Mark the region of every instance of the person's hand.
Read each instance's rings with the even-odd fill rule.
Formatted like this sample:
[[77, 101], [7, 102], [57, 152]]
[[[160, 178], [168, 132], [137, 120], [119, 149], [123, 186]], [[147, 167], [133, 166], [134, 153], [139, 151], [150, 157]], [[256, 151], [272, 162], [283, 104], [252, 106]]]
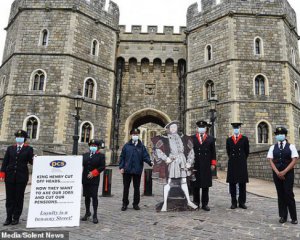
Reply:
[[4, 182], [4, 178], [0, 178], [0, 182]]
[[285, 175], [283, 172], [283, 171], [277, 173], [278, 179], [279, 177], [282, 181], [283, 180], [285, 179], [284, 175]]
[[88, 179], [92, 179], [94, 177], [92, 173], [90, 171], [87, 177]]
[[120, 173], [123, 174], [124, 174], [124, 169], [120, 169]]
[[167, 164], [169, 164], [173, 161], [168, 157], [166, 161]]
[[216, 166], [215, 165], [211, 165], [211, 169], [213, 172], [216, 168]]
[[190, 169], [191, 168], [191, 164], [189, 163], [187, 163], [186, 166], [187, 169]]

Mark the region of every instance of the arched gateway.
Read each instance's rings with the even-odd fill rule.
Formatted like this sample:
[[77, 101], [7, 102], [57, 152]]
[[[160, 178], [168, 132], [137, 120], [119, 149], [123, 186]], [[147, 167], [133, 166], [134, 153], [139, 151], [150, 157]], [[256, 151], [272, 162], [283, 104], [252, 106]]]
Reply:
[[[140, 127], [142, 133], [141, 137], [143, 138], [143, 132], [146, 132], [146, 136], [153, 134], [153, 132], [157, 133], [157, 131], [161, 130], [167, 123], [171, 121], [170, 117], [168, 115], [161, 111], [154, 109], [150, 108], [146, 108], [137, 111], [129, 116], [127, 119], [125, 123], [124, 133], [124, 142], [127, 142], [129, 139], [129, 131], [134, 127]], [[148, 140], [145, 138], [141, 139], [147, 144]]]

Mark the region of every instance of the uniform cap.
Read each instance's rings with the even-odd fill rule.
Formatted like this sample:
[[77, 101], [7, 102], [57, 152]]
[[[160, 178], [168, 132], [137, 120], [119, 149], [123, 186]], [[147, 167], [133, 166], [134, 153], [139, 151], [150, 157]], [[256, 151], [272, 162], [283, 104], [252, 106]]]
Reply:
[[94, 139], [92, 139], [90, 140], [88, 145], [90, 146], [91, 145], [95, 145], [99, 147], [100, 144], [98, 140]]
[[235, 122], [230, 124], [233, 126], [231, 127], [235, 128], [239, 128], [242, 124], [243, 123]]
[[130, 135], [135, 134], [140, 134], [140, 130], [138, 128], [134, 128], [130, 131]]
[[208, 123], [205, 121], [201, 120], [197, 122], [196, 121], [196, 125], [199, 127], [208, 127]]
[[14, 136], [15, 134], [15, 137], [19, 137], [28, 138], [27, 132], [23, 130], [17, 130], [19, 131], [15, 132]]
[[274, 133], [276, 135], [282, 134], [287, 135], [288, 131], [285, 127], [277, 127]]

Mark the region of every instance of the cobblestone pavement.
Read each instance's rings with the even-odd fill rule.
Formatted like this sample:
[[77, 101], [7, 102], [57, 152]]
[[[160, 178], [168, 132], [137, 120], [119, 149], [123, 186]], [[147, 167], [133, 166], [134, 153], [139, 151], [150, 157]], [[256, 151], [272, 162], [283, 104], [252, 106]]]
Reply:
[[[113, 197], [100, 197], [98, 214], [99, 224], [94, 224], [91, 222], [81, 222], [80, 227], [72, 228], [48, 229], [35, 229], [38, 230], [49, 230], [70, 231], [70, 239], [90, 240], [88, 239], [223, 239], [293, 239], [300, 239], [300, 225], [292, 225], [289, 221], [284, 224], [278, 224], [277, 200], [269, 198], [261, 197], [248, 193], [247, 198], [248, 210], [239, 209], [229, 210], [230, 198], [227, 185], [218, 181], [214, 181], [213, 186], [210, 190], [210, 202], [211, 212], [206, 212], [202, 210], [196, 211], [159, 213], [155, 212], [155, 205], [162, 200], [162, 185], [155, 182], [153, 184], [153, 190], [154, 196], [150, 197], [142, 196], [140, 205], [141, 209], [140, 211], [133, 210], [131, 204], [126, 212], [120, 212], [122, 193], [122, 180], [120, 175], [115, 167], [113, 173], [112, 191]], [[1, 225], [0, 230], [13, 230], [11, 231], [25, 230], [28, 209], [29, 193], [27, 193], [25, 199], [25, 204], [23, 214], [21, 218], [21, 225], [5, 227]], [[0, 200], [1, 221], [5, 221], [5, 200]], [[300, 211], [300, 203], [298, 202], [297, 206], [298, 216]], [[84, 213], [83, 198], [81, 213]], [[99, 194], [101, 194], [102, 186], [100, 186]], [[132, 200], [132, 190], [130, 195]], [[143, 185], [140, 190], [143, 191]]]

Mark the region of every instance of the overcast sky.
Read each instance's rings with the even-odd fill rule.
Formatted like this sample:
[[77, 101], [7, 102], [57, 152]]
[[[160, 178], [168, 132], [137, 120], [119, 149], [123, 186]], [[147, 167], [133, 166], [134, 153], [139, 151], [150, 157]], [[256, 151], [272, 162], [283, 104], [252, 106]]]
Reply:
[[[119, 5], [120, 11], [120, 24], [127, 26], [127, 31], [130, 31], [130, 25], [143, 25], [143, 31], [146, 31], [146, 25], [159, 25], [159, 32], [162, 32], [162, 26], [166, 25], [175, 26], [175, 32], [178, 32], [179, 26], [186, 26], [186, 13], [188, 6], [189, 6], [197, 1], [200, 7], [200, 0], [113, 0]], [[15, 0], [0, 0], [0, 58], [2, 61], [2, 54], [5, 42], [6, 31], [3, 29], [7, 26], [11, 3]], [[290, 3], [295, 10], [297, 14], [298, 18], [298, 29], [300, 29], [300, 0], [289, 0]], [[107, 9], [108, 3], [106, 7]]]

